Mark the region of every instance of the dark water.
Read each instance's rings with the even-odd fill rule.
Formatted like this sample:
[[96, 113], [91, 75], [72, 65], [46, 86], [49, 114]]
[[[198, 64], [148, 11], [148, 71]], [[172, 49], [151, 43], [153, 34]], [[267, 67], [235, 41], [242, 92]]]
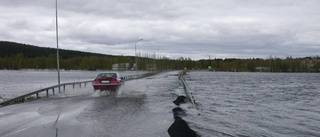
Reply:
[[269, 137], [293, 137], [320, 137], [320, 73], [238, 73], [216, 72], [190, 72], [185, 77], [190, 88], [198, 105], [198, 110], [201, 115], [191, 115], [185, 118], [189, 122], [191, 127], [204, 137], [221, 136], [241, 137], [245, 136], [254, 137], [264, 136]]

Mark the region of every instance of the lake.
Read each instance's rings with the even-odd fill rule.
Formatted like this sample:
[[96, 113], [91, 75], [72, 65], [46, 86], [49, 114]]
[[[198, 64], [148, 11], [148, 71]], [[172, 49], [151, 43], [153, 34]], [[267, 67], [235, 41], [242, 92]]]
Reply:
[[311, 136], [320, 137], [320, 73], [240, 73], [218, 72], [190, 72], [185, 77], [188, 84], [192, 92], [197, 104], [198, 110], [201, 115], [191, 115], [185, 119], [189, 122], [191, 127], [203, 136], [211, 137], [214, 136], [236, 136], [243, 137], [245, 136], [256, 137], [260, 136], [275, 137], [281, 136], [290, 137], [296, 136], [301, 137]]

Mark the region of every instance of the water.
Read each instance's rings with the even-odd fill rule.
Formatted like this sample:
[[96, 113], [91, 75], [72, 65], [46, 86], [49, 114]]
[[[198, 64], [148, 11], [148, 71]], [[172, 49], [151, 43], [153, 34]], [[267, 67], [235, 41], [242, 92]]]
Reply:
[[[57, 72], [55, 71], [45, 70], [41, 71], [29, 70], [0, 70], [0, 99], [2, 98], [6, 98], [6, 99], [15, 97], [38, 90], [44, 88], [56, 85], [58, 84], [58, 79]], [[60, 83], [74, 82], [90, 80], [93, 80], [98, 74], [102, 72], [103, 71], [61, 71], [60, 74]], [[121, 71], [120, 74], [122, 76], [132, 75], [136, 74], [135, 71]], [[146, 73], [144, 72], [138, 72], [141, 73]]]
[[186, 79], [197, 103], [198, 110], [201, 115], [197, 115], [191, 114], [187, 117], [185, 117], [186, 121], [190, 122], [190, 126], [200, 134], [205, 137], [220, 136], [250, 136], [255, 137], [260, 136], [275, 137], [279, 136], [290, 137], [295, 136], [299, 137], [312, 136], [320, 137], [320, 73], [238, 73], [216, 72], [191, 72], [186, 75]]
[[[320, 73], [238, 73], [216, 72], [189, 72], [185, 77], [194, 96], [198, 110], [196, 111], [190, 103], [180, 105], [188, 114], [182, 118], [188, 122], [190, 127], [203, 137], [260, 137], [264, 136], [269, 137], [320, 137], [320, 119]], [[79, 106], [86, 106], [86, 109], [79, 111], [81, 118], [85, 120], [92, 120], [92, 115], [99, 124], [106, 126], [116, 124], [115, 128], [101, 129], [101, 132], [106, 135], [111, 132], [117, 134], [128, 135], [134, 133], [137, 135], [142, 134], [161, 132], [161, 135], [167, 135], [166, 130], [173, 122], [173, 118], [171, 110], [176, 106], [171, 102], [179, 95], [184, 94], [182, 87], [179, 83], [176, 73], [165, 73], [150, 77], [138, 80], [126, 82], [119, 96], [106, 96], [91, 98], [91, 96], [78, 96], [67, 98], [64, 105], [57, 106], [72, 112], [77, 110]], [[5, 94], [5, 97], [18, 95], [57, 84], [57, 75], [55, 71], [14, 71], [0, 70], [0, 94]], [[101, 72], [95, 71], [61, 71], [61, 83], [89, 80], [94, 78]], [[29, 113], [31, 107], [37, 114], [39, 110], [38, 106], [45, 104], [51, 106], [56, 103], [48, 102], [44, 99], [43, 102], [32, 102], [34, 105], [23, 104], [14, 106], [12, 110], [16, 114], [22, 114]], [[128, 122], [136, 126], [125, 132], [121, 131], [128, 128]], [[128, 75], [137, 74], [133, 71], [119, 73], [122, 75]], [[91, 108], [91, 102], [96, 102], [97, 109]], [[106, 106], [111, 100], [116, 106]], [[112, 113], [117, 119], [107, 118]], [[92, 88], [84, 88], [86, 92], [91, 92]], [[70, 94], [78, 93], [78, 91], [70, 90]], [[66, 105], [75, 103], [77, 107]], [[134, 107], [129, 105], [125, 107], [130, 101]], [[6, 112], [7, 108], [3, 108], [2, 113]], [[122, 110], [125, 108], [133, 108], [126, 111]], [[14, 125], [6, 125], [5, 127], [14, 127]], [[152, 134], [149, 136], [157, 136], [157, 134]], [[55, 97], [50, 99], [55, 102]], [[122, 116], [127, 116], [122, 121]], [[110, 132], [103, 132], [110, 129]], [[29, 116], [39, 116], [33, 114]]]

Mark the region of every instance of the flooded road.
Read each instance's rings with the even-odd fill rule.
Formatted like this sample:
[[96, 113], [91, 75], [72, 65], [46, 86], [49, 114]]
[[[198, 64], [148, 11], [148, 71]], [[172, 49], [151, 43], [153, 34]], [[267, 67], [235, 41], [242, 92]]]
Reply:
[[30, 102], [0, 108], [0, 135], [6, 137], [16, 136], [14, 137], [36, 136], [42, 137], [45, 136], [91, 137], [89, 136], [128, 137], [136, 136], [143, 137], [148, 137], [152, 136], [159, 137], [169, 137], [167, 131], [173, 121], [173, 115], [171, 109], [175, 107], [172, 102], [179, 94], [183, 93], [183, 89], [179, 82], [177, 72], [166, 72], [158, 75], [138, 80], [128, 81], [118, 92], [108, 93], [104, 92], [100, 93], [94, 93], [92, 87], [89, 86], [82, 90], [82, 94], [76, 94], [76, 91], [67, 91], [54, 97], [46, 98]]
[[0, 137], [26, 137], [33, 136], [38, 137], [49, 136], [60, 137], [64, 136], [71, 137], [98, 137], [102, 136], [113, 137], [169, 137], [169, 135], [176, 135], [176, 131], [182, 132], [187, 130], [176, 130], [177, 125], [187, 124], [196, 134], [202, 137], [237, 137], [241, 136], [276, 137], [316, 137], [320, 135], [319, 129], [320, 115], [319, 107], [320, 103], [319, 80], [319, 74], [303, 73], [244, 73], [210, 72], [201, 71], [189, 72], [184, 76], [188, 84], [196, 103], [196, 110], [189, 101], [176, 106], [173, 102], [186, 95], [177, 75], [178, 71], [159, 73], [154, 76], [136, 80], [128, 81], [122, 86], [118, 92], [94, 92], [92, 85], [82, 88], [67, 88], [65, 92], [35, 101], [8, 106], [0, 108]]

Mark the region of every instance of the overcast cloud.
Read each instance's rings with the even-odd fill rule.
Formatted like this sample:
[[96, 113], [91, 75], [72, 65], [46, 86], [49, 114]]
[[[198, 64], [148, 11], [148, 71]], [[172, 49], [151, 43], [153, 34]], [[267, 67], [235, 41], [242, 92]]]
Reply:
[[[156, 50], [157, 56], [166, 56], [171, 58], [188, 57], [194, 59], [221, 58], [268, 58], [269, 56], [284, 57], [290, 56], [295, 57], [313, 56], [320, 55], [320, 0], [201, 0], [197, 1], [193, 0], [81, 0], [58, 0], [59, 32], [59, 47], [63, 49], [77, 50], [114, 55], [127, 55], [134, 56], [135, 43], [140, 37], [144, 39], [137, 44], [137, 52], [153, 54]], [[35, 45], [43, 47], [56, 47], [55, 34], [55, 0], [0, 0], [0, 41], [11, 41]]]

